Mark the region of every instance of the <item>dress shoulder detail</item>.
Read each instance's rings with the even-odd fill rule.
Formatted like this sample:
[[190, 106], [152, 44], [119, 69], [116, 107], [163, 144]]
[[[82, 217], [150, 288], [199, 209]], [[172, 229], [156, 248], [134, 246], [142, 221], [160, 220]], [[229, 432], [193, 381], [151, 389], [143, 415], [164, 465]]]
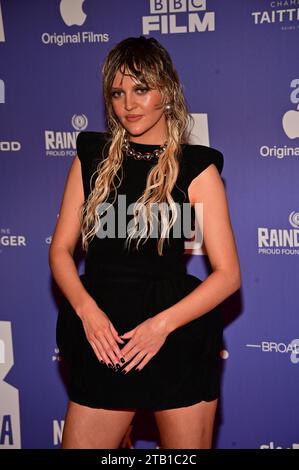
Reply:
[[105, 145], [109, 140], [109, 135], [105, 133], [88, 131], [83, 131], [78, 134], [76, 144], [78, 157], [81, 163], [81, 169], [83, 185], [84, 189], [85, 199], [90, 195], [91, 187], [93, 187], [95, 179], [95, 172], [100, 161], [103, 160], [106, 146]]
[[100, 157], [103, 146], [107, 143], [109, 139], [108, 133], [87, 131], [83, 131], [78, 134], [76, 144], [77, 150], [77, 154], [81, 162], [92, 159], [90, 158]]
[[184, 173], [188, 175], [190, 182], [207, 168], [211, 164], [215, 164], [215, 165], [220, 175], [223, 169], [224, 163], [224, 158], [222, 153], [218, 150], [210, 147], [199, 145], [186, 145], [184, 151], [183, 165], [184, 167]]

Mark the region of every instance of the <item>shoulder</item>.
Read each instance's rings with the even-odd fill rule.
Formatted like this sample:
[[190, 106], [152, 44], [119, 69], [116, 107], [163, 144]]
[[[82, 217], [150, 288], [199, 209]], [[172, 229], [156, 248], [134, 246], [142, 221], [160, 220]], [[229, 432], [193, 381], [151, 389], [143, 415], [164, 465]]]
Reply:
[[215, 164], [215, 165], [220, 175], [222, 171], [224, 164], [224, 158], [222, 152], [214, 148], [206, 146], [200, 145], [194, 145], [182, 144], [182, 163], [184, 170], [188, 172], [192, 172], [192, 176], [194, 176], [194, 178], [203, 171], [211, 164]]
[[105, 145], [109, 143], [110, 137], [108, 133], [87, 131], [83, 131], [78, 134], [76, 143], [77, 151], [78, 156], [81, 161], [97, 157], [98, 158], [101, 156], [99, 152], [101, 152]]

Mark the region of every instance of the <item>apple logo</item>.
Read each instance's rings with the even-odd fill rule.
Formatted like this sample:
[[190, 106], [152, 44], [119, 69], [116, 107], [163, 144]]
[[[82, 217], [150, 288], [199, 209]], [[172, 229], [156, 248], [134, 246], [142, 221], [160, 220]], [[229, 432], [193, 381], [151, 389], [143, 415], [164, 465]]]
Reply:
[[60, 12], [63, 20], [67, 26], [77, 25], [80, 26], [85, 22], [87, 16], [84, 12], [82, 8], [82, 4], [83, 4], [85, 0], [61, 0], [60, 5]]
[[282, 123], [284, 131], [289, 138], [291, 139], [298, 138], [299, 136], [299, 104], [297, 107], [297, 111], [293, 110], [290, 110], [285, 113], [282, 119]]

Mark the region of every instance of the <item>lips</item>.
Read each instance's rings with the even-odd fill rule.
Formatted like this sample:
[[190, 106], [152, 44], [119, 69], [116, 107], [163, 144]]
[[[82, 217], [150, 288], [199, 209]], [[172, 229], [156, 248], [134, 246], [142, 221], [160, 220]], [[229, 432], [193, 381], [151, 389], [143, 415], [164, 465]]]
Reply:
[[126, 120], [130, 122], [134, 122], [137, 121], [143, 117], [142, 115], [135, 115], [131, 114], [133, 115], [128, 115], [126, 116]]

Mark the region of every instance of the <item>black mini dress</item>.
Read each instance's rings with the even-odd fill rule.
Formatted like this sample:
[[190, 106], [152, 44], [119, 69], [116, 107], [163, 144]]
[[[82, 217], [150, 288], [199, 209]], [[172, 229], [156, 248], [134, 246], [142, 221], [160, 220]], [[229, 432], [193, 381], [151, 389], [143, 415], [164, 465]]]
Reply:
[[[173, 331], [155, 356], [138, 372], [135, 367], [125, 375], [100, 363], [87, 340], [81, 321], [65, 296], [58, 312], [57, 327], [57, 344], [68, 370], [69, 381], [68, 386], [69, 399], [79, 404], [95, 408], [162, 410], [189, 406], [202, 401], [211, 401], [219, 397], [220, 371], [220, 353], [222, 346], [223, 320], [219, 304], [210, 311]], [[81, 281], [89, 293], [110, 319], [119, 334], [124, 334], [148, 318], [172, 306], [201, 284], [202, 280], [193, 275], [187, 273], [185, 250], [186, 237], [183, 233], [181, 238], [174, 237], [164, 243], [163, 256], [159, 256], [157, 249], [157, 239], [151, 238], [144, 244], [140, 244], [139, 250], [125, 249], [125, 238], [115, 237], [100, 238], [95, 236], [89, 245], [85, 261], [85, 271], [80, 276]], [[189, 203], [188, 188], [192, 180], [211, 164], [215, 164], [220, 174], [223, 168], [223, 155], [220, 151], [204, 146], [183, 144], [180, 160], [180, 172], [171, 195], [177, 204]], [[81, 164], [84, 193], [87, 198], [94, 183], [97, 164], [107, 154], [109, 139], [105, 133], [81, 132], [77, 140], [77, 151]], [[145, 189], [147, 174], [157, 160], [137, 160], [131, 156], [124, 154], [122, 182], [116, 193], [126, 196], [127, 204], [135, 203]], [[159, 146], [131, 143], [132, 147], [142, 153], [151, 152]]]

